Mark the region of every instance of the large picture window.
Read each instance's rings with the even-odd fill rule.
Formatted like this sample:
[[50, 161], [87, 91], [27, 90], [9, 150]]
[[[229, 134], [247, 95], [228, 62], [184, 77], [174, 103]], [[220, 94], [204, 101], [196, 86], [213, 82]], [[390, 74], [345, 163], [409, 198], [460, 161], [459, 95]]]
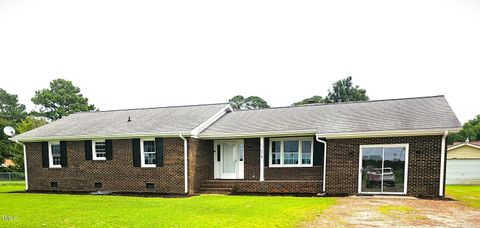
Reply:
[[270, 167], [288, 167], [303, 166], [305, 167], [312, 166], [313, 154], [313, 143], [312, 138], [285, 138], [281, 139], [270, 139]]
[[406, 194], [407, 189], [408, 153], [408, 144], [388, 144], [384, 145], [360, 145], [360, 165], [359, 184], [358, 188], [359, 193], [363, 193], [402, 194]]
[[142, 167], [156, 167], [156, 157], [155, 140], [153, 139], [143, 139], [141, 145], [141, 153]]

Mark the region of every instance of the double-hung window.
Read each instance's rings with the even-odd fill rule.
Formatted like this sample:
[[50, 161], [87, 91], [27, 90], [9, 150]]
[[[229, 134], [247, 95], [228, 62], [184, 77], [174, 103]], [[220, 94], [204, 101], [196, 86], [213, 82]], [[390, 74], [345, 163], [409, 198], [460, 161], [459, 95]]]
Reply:
[[270, 167], [289, 167], [302, 166], [307, 167], [312, 166], [313, 154], [313, 142], [312, 138], [287, 138], [279, 139], [272, 138], [270, 141]]
[[49, 167], [52, 168], [61, 168], [61, 155], [60, 142], [56, 141], [58, 142], [49, 142]]
[[92, 142], [93, 161], [94, 160], [106, 160], [106, 147], [105, 140], [96, 140]]
[[156, 149], [155, 140], [153, 139], [145, 139], [141, 140], [141, 163], [142, 167], [156, 167]]

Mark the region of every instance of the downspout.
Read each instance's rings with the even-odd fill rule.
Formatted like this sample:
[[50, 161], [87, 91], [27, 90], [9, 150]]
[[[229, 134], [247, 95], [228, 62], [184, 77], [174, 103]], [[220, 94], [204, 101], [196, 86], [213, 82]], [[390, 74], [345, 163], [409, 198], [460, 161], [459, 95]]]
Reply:
[[439, 196], [442, 197], [444, 194], [444, 179], [445, 161], [445, 155], [446, 139], [448, 135], [448, 130], [446, 130], [442, 138], [441, 147], [441, 155], [440, 180], [439, 184], [440, 184], [439, 192]]
[[25, 190], [28, 191], [28, 179], [27, 164], [26, 149], [26, 145], [22, 143], [17, 140], [14, 140], [14, 142], [23, 146], [24, 163], [24, 167], [25, 183]]
[[324, 147], [324, 151], [323, 172], [323, 183], [322, 190], [324, 194], [326, 190], [326, 166], [327, 146], [327, 142], [323, 140], [321, 140], [316, 134], [316, 140], [319, 142], [323, 143]]
[[184, 142], [184, 184], [185, 188], [184, 191], [187, 195], [188, 193], [188, 155], [187, 140], [182, 134], [180, 131], [179, 136]]

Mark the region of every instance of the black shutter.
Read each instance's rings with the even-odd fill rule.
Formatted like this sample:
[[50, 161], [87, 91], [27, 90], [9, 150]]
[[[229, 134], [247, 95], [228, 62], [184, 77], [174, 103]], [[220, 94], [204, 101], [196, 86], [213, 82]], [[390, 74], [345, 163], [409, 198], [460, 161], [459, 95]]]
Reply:
[[221, 146], [219, 143], [217, 146], [217, 161], [220, 162], [221, 156], [220, 158]]
[[47, 168], [49, 167], [49, 150], [48, 146], [49, 148], [48, 142], [43, 142], [41, 143], [42, 153], [42, 167]]
[[[314, 136], [313, 143], [313, 165], [316, 166], [322, 166], [323, 164], [324, 148], [324, 144], [320, 142], [317, 141], [315, 137]], [[321, 139], [324, 140], [326, 139]]]
[[140, 139], [132, 139], [132, 146], [133, 162], [133, 166], [136, 167], [140, 167], [141, 165], [141, 159], [140, 152], [141, 154], [140, 147]]
[[163, 167], [164, 163], [163, 158], [164, 151], [163, 146], [163, 138], [155, 138], [156, 154], [156, 166], [159, 167]]
[[67, 153], [67, 142], [65, 141], [60, 141], [60, 146], [61, 160], [60, 162], [62, 167], [66, 167], [68, 166]]
[[269, 146], [269, 138], [264, 138], [264, 166], [267, 167], [269, 166], [270, 159]]
[[106, 156], [106, 160], [112, 160], [113, 158], [113, 153], [112, 140], [105, 140]]
[[85, 159], [88, 160], [92, 160], [92, 141], [90, 140], [86, 140], [84, 141], [85, 147], [84, 145], [85, 149]]

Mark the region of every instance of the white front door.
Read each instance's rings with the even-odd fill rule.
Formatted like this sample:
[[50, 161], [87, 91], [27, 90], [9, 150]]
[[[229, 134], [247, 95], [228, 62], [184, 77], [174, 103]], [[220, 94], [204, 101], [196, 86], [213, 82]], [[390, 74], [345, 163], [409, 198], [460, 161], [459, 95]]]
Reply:
[[227, 143], [222, 143], [221, 160], [221, 177], [224, 179], [235, 179], [236, 177], [236, 171], [239, 169], [236, 167], [237, 159], [236, 153], [237, 151], [236, 145], [235, 143], [231, 143], [225, 142]]
[[243, 179], [243, 167], [244, 161], [243, 152], [243, 141], [219, 141], [215, 143], [215, 165], [214, 170], [216, 179]]

